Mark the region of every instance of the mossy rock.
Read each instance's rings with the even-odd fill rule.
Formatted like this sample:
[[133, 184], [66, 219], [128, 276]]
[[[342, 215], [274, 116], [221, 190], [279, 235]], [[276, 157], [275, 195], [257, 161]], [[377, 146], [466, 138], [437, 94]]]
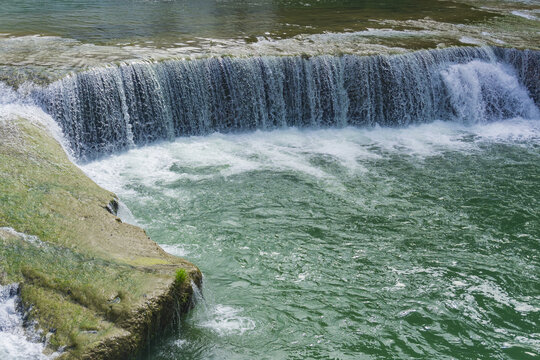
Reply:
[[[114, 194], [99, 187], [71, 162], [60, 145], [43, 125], [24, 119], [0, 119], [0, 283], [20, 282], [22, 303], [29, 311], [29, 320], [35, 320], [44, 333], [51, 332], [48, 350], [52, 352], [61, 347], [65, 349], [61, 359], [113, 359], [134, 357], [139, 350], [174, 321], [174, 317], [189, 307], [192, 292], [190, 281], [200, 284], [202, 276], [198, 268], [185, 260], [166, 253], [140, 228], [124, 223], [114, 215], [116, 198]], [[177, 280], [181, 273], [182, 281]]]

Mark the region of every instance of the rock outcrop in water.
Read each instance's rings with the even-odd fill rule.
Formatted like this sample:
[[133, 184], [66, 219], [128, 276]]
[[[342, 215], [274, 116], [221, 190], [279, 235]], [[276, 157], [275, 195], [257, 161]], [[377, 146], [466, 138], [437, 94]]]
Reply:
[[[98, 186], [69, 161], [63, 149], [42, 126], [23, 119], [13, 120], [0, 119], [0, 242], [0, 279], [3, 284], [19, 282], [22, 302], [29, 314], [28, 321], [37, 321], [38, 326], [48, 338], [48, 349], [65, 348], [60, 358], [105, 359], [126, 358], [135, 354], [158, 334], [177, 320], [180, 313], [189, 306], [192, 293], [190, 280], [200, 284], [201, 274], [195, 265], [166, 253], [139, 228], [125, 223], [105, 209], [116, 196]], [[187, 276], [185, 281], [178, 281], [175, 276], [177, 269], [185, 269]]]
[[[420, 51], [403, 55], [365, 57], [350, 55], [345, 56], [225, 58], [213, 58], [189, 61], [142, 62], [95, 69], [68, 77], [34, 93], [35, 99], [61, 126], [76, 157], [80, 159], [90, 159], [158, 140], [172, 139], [179, 136], [202, 135], [217, 131], [226, 132], [279, 128], [289, 126], [303, 127], [364, 126], [401, 126], [441, 119], [455, 121], [490, 121], [519, 116], [530, 117], [537, 110], [532, 100], [539, 102], [538, 71], [540, 52], [486, 47], [480, 48], [457, 47], [440, 50]], [[471, 119], [461, 109], [475, 108], [475, 117]], [[467, 67], [473, 60], [480, 64]]]

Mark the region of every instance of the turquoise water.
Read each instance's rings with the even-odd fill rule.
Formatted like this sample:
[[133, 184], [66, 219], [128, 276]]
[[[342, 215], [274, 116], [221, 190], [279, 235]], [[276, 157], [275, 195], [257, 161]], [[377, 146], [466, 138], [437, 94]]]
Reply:
[[[196, 290], [197, 306], [183, 318], [179, 328], [146, 351], [145, 359], [534, 359], [540, 356], [540, 125], [534, 52], [515, 59], [515, 65], [496, 59], [495, 50], [483, 47], [486, 56], [463, 57], [474, 50], [454, 49], [460, 55], [429, 67], [432, 82], [423, 70], [429, 55], [396, 57], [392, 63], [372, 57], [369, 71], [355, 73], [339, 66], [337, 57], [308, 57], [312, 55], [381, 55], [461, 45], [485, 45], [540, 49], [540, 8], [536, 1], [467, 1], [239, 0], [161, 1], [15, 0], [0, 3], [0, 117], [22, 117], [50, 123], [54, 121], [24, 95], [74, 72], [91, 71], [53, 84], [53, 96], [47, 98], [58, 119], [65, 115], [64, 130], [83, 147], [88, 139], [114, 154], [81, 166], [96, 182], [121, 196], [120, 217], [143, 227], [165, 250], [196, 263], [204, 274], [204, 286]], [[310, 121], [284, 123], [256, 127], [265, 106], [281, 96], [284, 104], [299, 104], [298, 113], [310, 108]], [[169, 128], [168, 136], [151, 136], [157, 127], [185, 118], [191, 123], [217, 125], [205, 128], [209, 135], [175, 138], [177, 129]], [[318, 63], [298, 87], [294, 101], [281, 90], [311, 63]], [[259, 128], [268, 130], [226, 135], [212, 132], [234, 124], [243, 130]], [[299, 55], [295, 73], [276, 63], [290, 61], [283, 55]], [[224, 59], [154, 64], [161, 60], [206, 58], [225, 55]], [[343, 117], [351, 108], [357, 119], [323, 118], [341, 108]], [[422, 119], [417, 118], [426, 104], [444, 104]], [[24, 345], [20, 358], [29, 357], [34, 345]], [[400, 128], [379, 128], [380, 118]], [[133, 148], [166, 137], [172, 141]], [[358, 115], [385, 113], [395, 115], [378, 118]], [[205, 72], [207, 64], [228, 71]], [[284, 124], [298, 124], [312, 129], [286, 128]], [[6, 349], [19, 339], [1, 342]], [[236, 79], [224, 86], [220, 79]], [[115, 66], [133, 60], [135, 65]]]
[[204, 273], [204, 298], [183, 321], [180, 330], [150, 351], [149, 359], [296, 359], [313, 358], [360, 359], [390, 358], [533, 359], [539, 355], [540, 341], [538, 332], [540, 304], [539, 273], [540, 121], [515, 119], [491, 124], [470, 126], [442, 122], [399, 129], [380, 128], [360, 129], [298, 130], [294, 129], [238, 135], [219, 135], [186, 138], [133, 150], [82, 167], [99, 183], [118, 193], [132, 213], [122, 216], [145, 227], [151, 236], [169, 252], [183, 256], [197, 264]]

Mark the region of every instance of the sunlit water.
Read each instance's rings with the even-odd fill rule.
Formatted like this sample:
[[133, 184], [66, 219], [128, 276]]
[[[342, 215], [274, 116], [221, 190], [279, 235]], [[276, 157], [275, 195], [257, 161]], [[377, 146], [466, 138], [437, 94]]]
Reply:
[[[457, 122], [443, 121], [397, 128], [284, 129], [241, 134], [188, 137], [136, 149], [82, 166], [96, 182], [117, 193], [123, 202], [119, 215], [126, 221], [142, 225], [166, 251], [195, 262], [204, 274], [204, 288], [196, 289], [197, 307], [183, 319], [180, 328], [147, 351], [148, 359], [296, 359], [315, 358], [534, 359], [540, 354], [540, 243], [540, 123], [537, 106], [509, 68], [499, 64], [491, 66], [475, 61], [461, 66], [449, 64], [440, 73], [450, 97]], [[13, 0], [0, 3], [0, 121], [9, 121], [19, 116], [47, 124], [69, 151], [57, 125], [43, 110], [21, 100], [9, 83], [24, 93], [34, 83], [48, 83], [72, 71], [135, 60], [206, 57], [210, 56], [388, 54], [468, 44], [540, 48], [540, 8], [536, 0], [428, 1], [355, 1], [349, 0], [203, 1], [49, 1]], [[30, 341], [17, 305], [16, 291], [0, 288], [0, 358], [41, 358], [44, 344]], [[494, 118], [525, 117], [487, 123], [499, 107], [509, 110]], [[409, 124], [399, 117], [394, 123]]]
[[239, 39], [254, 42], [258, 36], [284, 38], [300, 34], [308, 34], [337, 31], [365, 29], [366, 25], [376, 24], [376, 20], [387, 19], [405, 20], [420, 19], [428, 16], [434, 20], [458, 23], [483, 20], [486, 15], [495, 15], [459, 1], [444, 0], [434, 6], [431, 0], [381, 0], [376, 2], [365, 0], [320, 0], [316, 1], [290, 0], [205, 0], [196, 1], [138, 0], [127, 1], [81, 0], [44, 1], [44, 6], [37, 6], [33, 0], [12, 0], [4, 4], [1, 19], [0, 32], [16, 35], [36, 34], [67, 37], [86, 42], [101, 44], [119, 44], [123, 43], [188, 46], [190, 42], [182, 44], [185, 40], [210, 38], [219, 39]]
[[11, 285], [0, 286], [0, 358], [14, 360], [44, 360], [52, 358], [44, 355], [43, 352], [45, 345], [39, 341], [39, 338], [35, 332], [27, 331], [23, 325], [23, 317], [18, 305], [20, 300], [18, 296], [18, 284], [9, 284]]
[[169, 252], [186, 257], [198, 265], [204, 274], [204, 300], [184, 319], [179, 330], [149, 352], [149, 358], [156, 359], [414, 358], [436, 359], [451, 358], [535, 358], [540, 354], [539, 315], [540, 308], [539, 279], [540, 120], [514, 119], [482, 125], [461, 125], [442, 121], [399, 129], [382, 128], [310, 130], [289, 129], [245, 134], [182, 138], [172, 142], [141, 148], [85, 165], [83, 169], [98, 183], [116, 192], [132, 212], [132, 218]]
[[538, 49], [540, 41], [539, 5], [536, 1], [458, 0], [433, 1], [429, 0], [249, 0], [202, 0], [198, 1], [142, 0], [118, 1], [90, 0], [50, 0], [37, 2], [33, 0], [12, 0], [1, 2], [0, 21], [0, 80], [18, 85], [26, 81], [46, 83], [59, 78], [70, 72], [110, 63], [147, 59], [161, 60], [178, 57], [185, 58], [228, 55], [241, 56], [266, 55], [282, 55], [359, 54], [364, 55], [400, 53], [416, 49], [437, 48], [455, 45], [488, 45]]

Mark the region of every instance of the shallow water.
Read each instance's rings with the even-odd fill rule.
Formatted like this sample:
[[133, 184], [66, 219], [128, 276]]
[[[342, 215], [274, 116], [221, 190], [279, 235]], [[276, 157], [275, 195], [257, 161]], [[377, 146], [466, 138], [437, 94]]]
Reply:
[[532, 359], [539, 355], [540, 344], [537, 332], [540, 303], [538, 288], [540, 270], [539, 243], [540, 121], [516, 119], [484, 125], [463, 125], [441, 122], [398, 129], [387, 128], [308, 130], [290, 129], [239, 135], [219, 135], [187, 138], [129, 151], [82, 167], [95, 181], [119, 194], [132, 212], [136, 222], [147, 229], [151, 237], [171, 253], [181, 255], [199, 265], [205, 276], [204, 302], [185, 318], [179, 331], [150, 352], [149, 359], [266, 358], [507, 358]]
[[205, 0], [195, 2], [189, 1], [149, 1], [145, 0], [125, 1], [46, 1], [38, 8], [33, 0], [14, 0], [4, 4], [0, 18], [0, 31], [16, 35], [36, 34], [67, 37], [86, 42], [101, 44], [133, 43], [178, 44], [184, 39], [203, 38], [235, 38], [254, 41], [259, 36], [282, 38], [305, 34], [362, 30], [381, 19], [409, 20], [429, 17], [437, 21], [462, 23], [485, 19], [491, 13], [480, 10], [471, 11], [471, 6], [449, 1], [439, 1], [436, 7], [431, 0], [383, 0], [375, 2], [364, 0], [335, 0], [313, 1], [289, 0], [267, 1], [258, 0], [252, 1], [227, 1]]
[[0, 80], [17, 86], [27, 81], [46, 83], [59, 78], [70, 72], [106, 64], [145, 59], [155, 60], [228, 55], [239, 56], [268, 55], [284, 55], [357, 54], [364, 55], [401, 53], [412, 50], [460, 45], [490, 45], [537, 49], [540, 42], [539, 15], [540, 8], [537, 3], [525, 1], [461, 1], [399, 0], [368, 1], [336, 0], [312, 1], [291, 0], [219, 1], [215, 0], [189, 1], [150, 1], [146, 0], [118, 1], [43, 1], [16, 0], [3, 2], [0, 14]]

